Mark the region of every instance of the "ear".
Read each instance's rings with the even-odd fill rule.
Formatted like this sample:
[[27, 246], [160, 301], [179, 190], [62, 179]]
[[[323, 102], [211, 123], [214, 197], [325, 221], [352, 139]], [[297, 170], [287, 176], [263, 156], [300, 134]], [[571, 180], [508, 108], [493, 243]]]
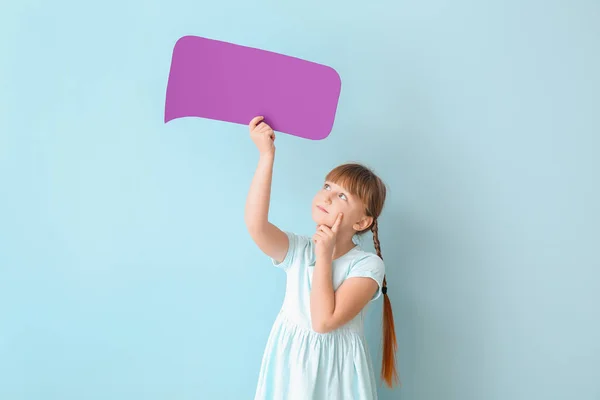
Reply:
[[374, 219], [373, 217], [364, 215], [361, 219], [353, 225], [353, 227], [356, 231], [360, 232], [366, 230], [364, 229], [370, 228], [372, 224]]

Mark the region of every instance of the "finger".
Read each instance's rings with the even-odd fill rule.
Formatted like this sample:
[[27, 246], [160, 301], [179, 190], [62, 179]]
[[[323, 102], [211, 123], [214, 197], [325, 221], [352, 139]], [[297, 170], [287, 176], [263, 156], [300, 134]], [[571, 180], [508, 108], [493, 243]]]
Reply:
[[331, 228], [327, 225], [322, 225], [321, 229], [324, 233], [328, 234], [328, 235], [333, 233], [332, 228]]
[[333, 234], [331, 232], [324, 229], [323, 229], [319, 232], [323, 237], [328, 238], [333, 236]]
[[327, 238], [325, 234], [322, 232], [317, 232], [314, 237], [318, 239], [319, 240], [325, 240]]
[[250, 128], [251, 129], [252, 129], [256, 128], [257, 124], [265, 118], [262, 116], [256, 116], [251, 120], [249, 124]]
[[333, 226], [332, 229], [333, 232], [337, 232], [341, 223], [343, 216], [343, 214], [341, 213], [339, 213]]
[[263, 130], [265, 131], [261, 131], [261, 134], [266, 135], [264, 136], [270, 139], [274, 140], [274, 135], [272, 131], [268, 130]]
[[258, 128], [260, 131], [261, 132], [265, 133], [269, 133], [273, 132], [272, 128], [268, 125], [264, 123], [261, 123]]

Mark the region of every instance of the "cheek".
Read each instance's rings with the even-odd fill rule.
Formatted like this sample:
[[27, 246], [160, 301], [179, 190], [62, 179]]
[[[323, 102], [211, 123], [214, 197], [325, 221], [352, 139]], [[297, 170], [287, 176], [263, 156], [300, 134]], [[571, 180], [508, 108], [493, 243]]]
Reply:
[[347, 209], [341, 211], [344, 213], [343, 217], [342, 224], [346, 226], [351, 227], [358, 221], [358, 217], [356, 213], [351, 210]]

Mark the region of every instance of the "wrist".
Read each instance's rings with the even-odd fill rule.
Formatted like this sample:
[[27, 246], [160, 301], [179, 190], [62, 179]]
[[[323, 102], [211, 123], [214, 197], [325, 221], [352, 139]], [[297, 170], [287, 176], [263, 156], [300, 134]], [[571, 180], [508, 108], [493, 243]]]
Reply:
[[316, 252], [316, 257], [318, 261], [326, 263], [332, 263], [333, 256], [327, 252], [320, 251], [322, 252]]
[[261, 152], [259, 154], [260, 159], [271, 160], [274, 158], [275, 154], [275, 150], [271, 150], [267, 151]]

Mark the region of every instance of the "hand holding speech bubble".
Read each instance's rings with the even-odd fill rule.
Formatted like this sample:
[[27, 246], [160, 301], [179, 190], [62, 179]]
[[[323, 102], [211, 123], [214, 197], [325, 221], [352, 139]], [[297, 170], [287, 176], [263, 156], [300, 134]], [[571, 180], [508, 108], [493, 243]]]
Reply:
[[247, 125], [256, 116], [262, 115], [274, 130], [307, 139], [318, 140], [326, 138], [332, 130], [341, 89], [341, 80], [339, 75], [332, 67], [273, 52], [195, 36], [184, 36], [177, 41], [174, 47], [166, 94], [165, 109], [165, 123], [177, 118], [198, 117]]

